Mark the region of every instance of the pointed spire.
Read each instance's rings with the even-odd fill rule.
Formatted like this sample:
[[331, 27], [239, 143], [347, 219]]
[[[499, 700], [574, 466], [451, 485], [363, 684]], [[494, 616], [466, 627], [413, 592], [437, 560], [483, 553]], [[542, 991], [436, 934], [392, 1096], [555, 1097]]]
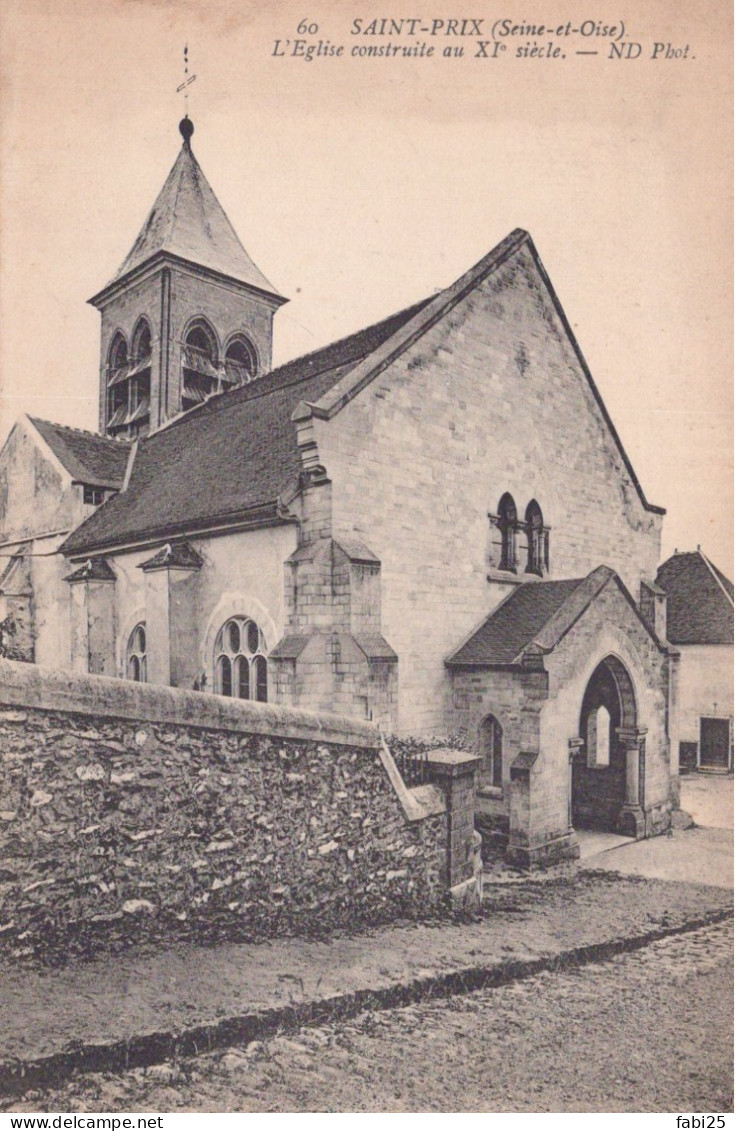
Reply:
[[[194, 125], [186, 114], [178, 126], [184, 142], [176, 160], [134, 244], [111, 283], [116, 283], [160, 253], [167, 253], [225, 275], [285, 301], [252, 261], [244, 248], [194, 156], [191, 146]], [[106, 286], [92, 302], [108, 291]]]

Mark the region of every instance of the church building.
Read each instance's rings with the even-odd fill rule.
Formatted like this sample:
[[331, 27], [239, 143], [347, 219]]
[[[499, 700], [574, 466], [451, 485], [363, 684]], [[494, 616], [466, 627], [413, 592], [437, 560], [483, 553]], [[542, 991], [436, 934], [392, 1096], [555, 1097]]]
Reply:
[[115, 277], [90, 300], [101, 314], [98, 435], [26, 417], [15, 426], [0, 456], [0, 539], [6, 567], [0, 578], [0, 615], [13, 621], [22, 658], [57, 667], [371, 719], [390, 734], [460, 738], [481, 753], [477, 814], [523, 864], [577, 855], [576, 828], [606, 828], [640, 838], [666, 829], [676, 794], [677, 653], [665, 640], [664, 593], [655, 583], [664, 510], [647, 501], [530, 236], [517, 228], [448, 288], [344, 339], [272, 370], [273, 317], [285, 300], [249, 258], [195, 159], [190, 119], [183, 119], [179, 155], [132, 248]]

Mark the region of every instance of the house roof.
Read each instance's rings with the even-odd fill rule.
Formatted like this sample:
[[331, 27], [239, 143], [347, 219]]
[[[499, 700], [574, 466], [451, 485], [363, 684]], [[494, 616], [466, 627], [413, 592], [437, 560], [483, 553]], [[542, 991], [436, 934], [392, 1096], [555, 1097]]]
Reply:
[[674, 645], [701, 644], [733, 644], [734, 632], [734, 584], [698, 549], [693, 552], [676, 553], [661, 565], [657, 574], [657, 582], [667, 594], [667, 637]]
[[349, 337], [286, 364], [250, 384], [211, 399], [139, 442], [128, 487], [79, 526], [61, 547], [65, 554], [74, 555], [171, 537], [180, 532], [207, 528], [267, 508], [267, 515], [276, 518], [276, 500], [297, 477], [301, 467], [292, 412], [302, 398], [319, 398], [347, 368], [367, 355], [426, 304], [426, 300]]
[[484, 620], [446, 661], [448, 666], [497, 667], [516, 666], [522, 664], [527, 656], [540, 656], [552, 652], [560, 641], [592, 604], [610, 582], [617, 586], [636, 616], [660, 649], [664, 651], [665, 647], [643, 618], [617, 574], [609, 567], [599, 566], [584, 578], [542, 582], [529, 582], [519, 586], [493, 611]]
[[59, 461], [69, 473], [73, 480], [87, 485], [120, 489], [123, 485], [130, 449], [130, 443], [110, 439], [86, 431], [57, 424], [29, 416], [30, 421]]
[[213, 270], [284, 301], [273, 286], [259, 270], [246, 252], [194, 155], [189, 142], [185, 140], [174, 164], [150, 212], [133, 245], [114, 278], [91, 302], [95, 303], [109, 288], [160, 253], [167, 253]]

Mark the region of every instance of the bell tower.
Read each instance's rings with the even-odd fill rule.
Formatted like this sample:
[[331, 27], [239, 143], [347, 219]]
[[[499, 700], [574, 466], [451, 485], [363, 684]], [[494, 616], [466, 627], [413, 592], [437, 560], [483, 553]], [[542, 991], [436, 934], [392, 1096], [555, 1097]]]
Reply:
[[134, 244], [112, 281], [88, 301], [101, 312], [99, 428], [102, 435], [126, 439], [145, 435], [179, 413], [193, 408], [213, 395], [260, 377], [271, 368], [273, 315], [285, 301], [248, 256], [191, 150], [194, 125], [187, 114], [178, 126], [183, 140], [181, 150]]

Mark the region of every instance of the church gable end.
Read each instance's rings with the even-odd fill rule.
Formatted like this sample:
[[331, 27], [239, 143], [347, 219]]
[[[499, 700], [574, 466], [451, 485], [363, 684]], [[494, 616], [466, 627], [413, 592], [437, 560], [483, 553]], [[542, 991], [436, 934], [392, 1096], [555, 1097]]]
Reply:
[[[583, 577], [603, 562], [617, 571], [637, 594], [641, 578], [653, 578], [658, 560], [662, 511], [647, 502], [616, 435], [527, 233], [515, 233], [451, 288], [436, 297], [392, 338], [315, 404], [299, 410], [300, 444], [312, 443], [333, 485], [333, 519], [336, 536], [357, 532], [381, 559], [384, 589], [383, 632], [402, 659], [402, 704], [424, 704], [402, 718], [402, 724], [426, 729], [442, 725], [445, 692], [440, 675], [444, 659], [482, 617], [521, 579]], [[505, 549], [499, 506], [507, 496], [514, 500], [513, 547]]]

